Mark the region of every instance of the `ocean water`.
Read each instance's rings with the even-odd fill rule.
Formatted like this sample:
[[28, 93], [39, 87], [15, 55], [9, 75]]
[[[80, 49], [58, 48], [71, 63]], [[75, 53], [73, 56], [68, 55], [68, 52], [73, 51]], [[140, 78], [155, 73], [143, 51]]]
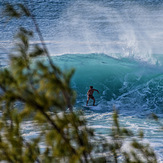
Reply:
[[[155, 113], [163, 124], [163, 32], [163, 1], [161, 0], [76, 0], [34, 0], [32, 1], [26, 1], [30, 9], [35, 16], [44, 37], [47, 46], [54, 62], [63, 69], [75, 68], [76, 71], [72, 79], [71, 87], [77, 91], [77, 97], [74, 109], [82, 109], [88, 122], [88, 126], [94, 129], [96, 133], [108, 137], [111, 129], [112, 121], [112, 112], [114, 106], [118, 110], [121, 125], [131, 130], [136, 134], [140, 130], [144, 130], [145, 142], [150, 143], [157, 155], [159, 163], [163, 162], [163, 132], [158, 124], [150, 118], [151, 113]], [[10, 51], [14, 45], [15, 39], [14, 34], [21, 25], [34, 31], [34, 26], [31, 20], [24, 18], [20, 20], [12, 20], [8, 22], [6, 17], [1, 16], [0, 23], [0, 66], [8, 65], [8, 58], [6, 53]], [[94, 92], [94, 96], [98, 105], [96, 108], [85, 109], [80, 106], [85, 105], [87, 97], [86, 94], [91, 84], [101, 93]], [[29, 139], [38, 135], [37, 126], [30, 121], [26, 121], [22, 126], [23, 137]], [[39, 39], [36, 33], [30, 44], [40, 43]], [[1, 10], [4, 4], [7, 0], [4, 0], [0, 5]], [[12, 0], [11, 3], [22, 2], [17, 0]], [[42, 143], [40, 148], [44, 149], [44, 144]], [[127, 149], [127, 144], [123, 147]], [[90, 104], [93, 102], [90, 99]]]

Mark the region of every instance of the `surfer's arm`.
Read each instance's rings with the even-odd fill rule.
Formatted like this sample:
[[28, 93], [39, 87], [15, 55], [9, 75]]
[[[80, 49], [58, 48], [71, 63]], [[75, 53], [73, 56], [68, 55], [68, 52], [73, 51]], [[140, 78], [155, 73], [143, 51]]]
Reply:
[[95, 89], [93, 90], [98, 92], [99, 95], [99, 91]]

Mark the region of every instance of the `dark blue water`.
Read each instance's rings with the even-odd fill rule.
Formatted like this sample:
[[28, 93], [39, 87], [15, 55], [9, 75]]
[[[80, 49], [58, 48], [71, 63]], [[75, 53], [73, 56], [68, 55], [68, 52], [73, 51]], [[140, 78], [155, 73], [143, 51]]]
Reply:
[[[120, 116], [120, 123], [124, 126], [130, 129], [135, 133], [141, 129], [145, 132], [145, 142], [149, 142], [156, 152], [158, 157], [158, 162], [163, 162], [162, 148], [163, 140], [163, 132], [159, 130], [159, 126], [155, 122], [148, 118], [151, 113], [155, 113], [163, 122], [163, 45], [163, 1], [159, 0], [126, 0], [122, 1], [116, 0], [85, 0], [81, 1], [71, 0], [35, 0], [31, 1], [25, 1], [31, 11], [35, 16], [51, 54], [54, 61], [57, 64], [63, 69], [67, 69], [72, 67], [76, 68], [76, 72], [72, 80], [72, 88], [77, 91], [77, 100], [74, 109], [82, 108], [88, 121], [88, 126], [94, 128], [96, 132], [106, 136], [109, 140], [108, 134], [111, 129], [112, 117], [111, 119], [113, 106], [118, 109]], [[34, 25], [31, 19], [23, 18], [20, 20], [12, 20], [8, 22], [6, 17], [1, 16], [0, 23], [0, 66], [8, 65], [6, 53], [14, 46], [15, 40], [14, 35], [18, 28], [22, 26], [35, 31]], [[100, 94], [94, 93], [98, 106], [95, 108], [85, 109], [80, 107], [86, 103], [86, 94], [90, 85], [99, 90]], [[23, 125], [24, 135], [27, 139], [37, 135], [33, 126], [31, 126], [32, 122], [28, 121]], [[38, 36], [35, 32], [34, 38], [31, 40], [31, 44], [40, 43]], [[1, 0], [0, 6], [1, 12], [5, 1]], [[21, 2], [22, 1], [12, 0], [11, 3]], [[127, 141], [124, 149], [128, 148]], [[45, 148], [42, 144], [41, 148]]]

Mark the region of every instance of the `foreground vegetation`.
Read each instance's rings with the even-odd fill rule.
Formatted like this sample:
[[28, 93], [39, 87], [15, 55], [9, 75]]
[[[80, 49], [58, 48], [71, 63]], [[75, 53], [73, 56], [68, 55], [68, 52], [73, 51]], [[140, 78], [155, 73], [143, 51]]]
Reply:
[[[10, 66], [0, 70], [0, 87], [2, 92], [0, 98], [0, 107], [1, 111], [0, 122], [0, 161], [5, 161], [13, 163], [26, 163], [39, 162], [43, 163], [60, 162], [66, 162], [71, 163], [82, 162], [86, 163], [91, 162], [95, 162], [99, 163], [106, 162], [119, 162], [134, 163], [149, 162], [153, 163], [157, 162], [156, 156], [151, 147], [147, 144], [138, 143], [143, 141], [143, 132], [139, 133], [137, 138], [132, 139], [133, 135], [132, 132], [124, 128], [120, 127], [116, 110], [113, 113], [113, 121], [112, 132], [110, 135], [110, 141], [109, 141], [103, 137], [97, 138], [93, 130], [87, 127], [86, 119], [81, 111], [73, 111], [73, 106], [75, 102], [76, 92], [70, 88], [71, 79], [74, 73], [74, 69], [63, 71], [54, 64], [47, 49], [38, 25], [34, 17], [26, 5], [20, 4], [13, 6], [7, 3], [5, 12], [12, 18], [20, 18], [25, 16], [32, 19], [41, 42], [41, 46], [37, 45], [31, 46], [29, 42], [30, 38], [33, 36], [33, 32], [21, 27], [16, 36], [17, 40], [14, 51], [9, 55], [10, 59]], [[22, 134], [21, 124], [29, 119], [36, 123], [40, 130], [39, 136], [29, 140], [25, 140]], [[131, 150], [128, 152], [122, 150], [125, 140], [130, 141]], [[41, 152], [39, 145], [40, 142], [44, 142], [46, 146], [45, 150]], [[48, 60], [48, 64], [41, 59], [36, 59], [40, 56], [45, 56]]]

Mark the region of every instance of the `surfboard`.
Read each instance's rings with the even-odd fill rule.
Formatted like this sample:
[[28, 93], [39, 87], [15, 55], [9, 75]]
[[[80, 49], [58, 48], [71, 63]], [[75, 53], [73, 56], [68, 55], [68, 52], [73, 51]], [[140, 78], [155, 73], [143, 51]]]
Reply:
[[87, 108], [92, 108], [97, 106], [98, 105], [92, 106], [94, 105], [87, 105], [89, 106], [83, 105], [82, 106], [82, 107]]
[[87, 105], [89, 106], [83, 105], [81, 105], [82, 108], [86, 110], [93, 110], [97, 111], [102, 109], [100, 105], [96, 104], [98, 105], [92, 106], [94, 105]]

